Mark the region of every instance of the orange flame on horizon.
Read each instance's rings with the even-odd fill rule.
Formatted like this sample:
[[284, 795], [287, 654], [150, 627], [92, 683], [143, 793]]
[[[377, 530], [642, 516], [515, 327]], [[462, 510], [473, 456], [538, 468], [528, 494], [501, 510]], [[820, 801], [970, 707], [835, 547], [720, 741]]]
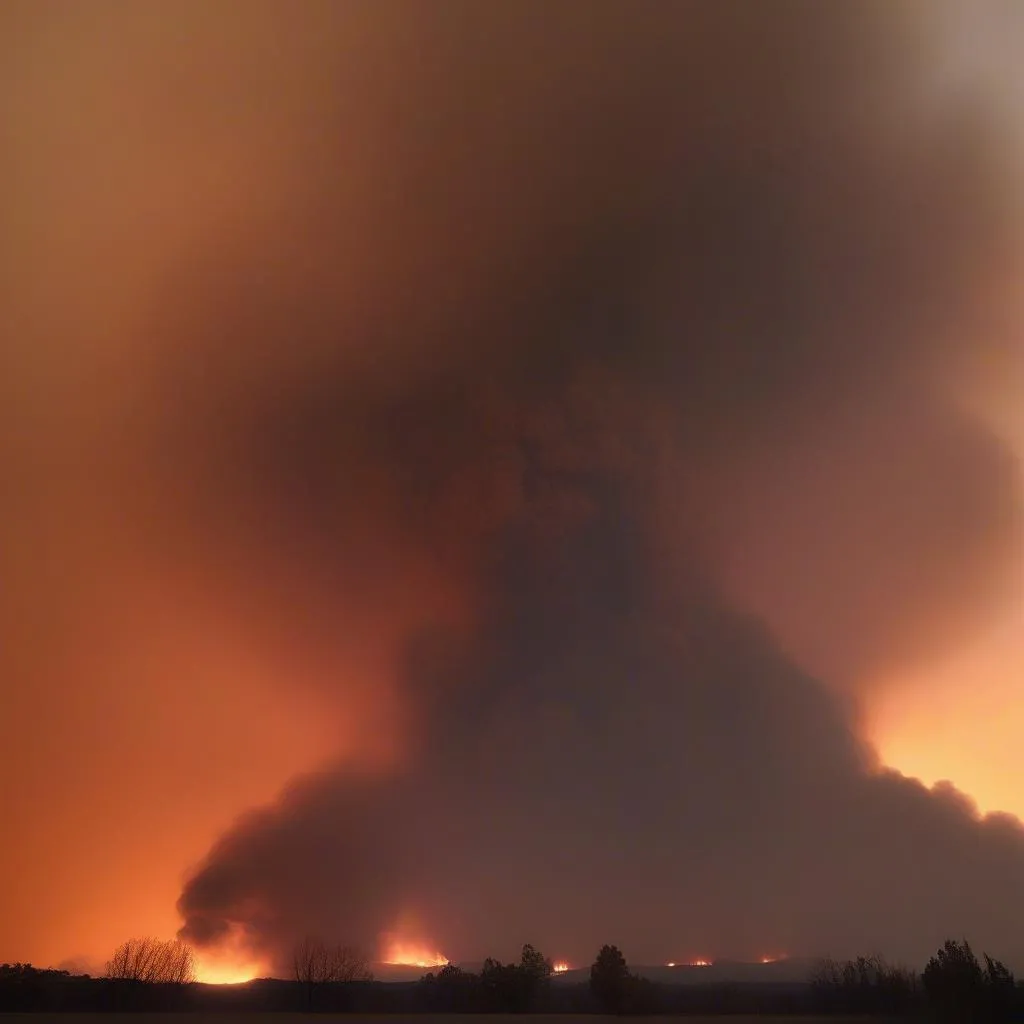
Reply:
[[222, 985], [243, 984], [265, 975], [265, 965], [252, 960], [239, 959], [231, 953], [201, 953], [196, 955], [195, 966], [195, 980], [203, 984]]
[[552, 964], [552, 969], [555, 974], [564, 973], [570, 971], [570, 966], [567, 962], [559, 961]]
[[435, 967], [443, 967], [449, 963], [449, 959], [428, 944], [423, 942], [398, 939], [390, 939], [381, 962], [392, 965], [404, 965], [424, 968]]
[[232, 928], [214, 948], [194, 949], [195, 978], [199, 983], [215, 985], [233, 985], [242, 984], [270, 974], [267, 962], [257, 955], [241, 928]]

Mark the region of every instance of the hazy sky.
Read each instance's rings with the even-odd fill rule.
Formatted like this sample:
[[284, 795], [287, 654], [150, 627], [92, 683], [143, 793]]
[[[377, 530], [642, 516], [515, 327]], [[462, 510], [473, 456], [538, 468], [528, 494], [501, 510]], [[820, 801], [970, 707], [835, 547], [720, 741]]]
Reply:
[[1021, 14], [1014, 2], [676, 3], [436, 0], [75, 2], [11, 0], [0, 9], [0, 120], [7, 157], [0, 179], [0, 465], [6, 485], [0, 515], [0, 816], [16, 839], [1, 846], [0, 959], [97, 964], [126, 936], [175, 933], [271, 970], [308, 930], [377, 948], [395, 928], [457, 957], [508, 956], [525, 940], [575, 963], [614, 941], [634, 960], [880, 951], [917, 960], [947, 935], [965, 935], [1024, 968], [1015, 897], [1024, 897], [1024, 827], [999, 811], [1023, 814], [1024, 559], [1020, 473], [1024, 444], [1021, 266]]

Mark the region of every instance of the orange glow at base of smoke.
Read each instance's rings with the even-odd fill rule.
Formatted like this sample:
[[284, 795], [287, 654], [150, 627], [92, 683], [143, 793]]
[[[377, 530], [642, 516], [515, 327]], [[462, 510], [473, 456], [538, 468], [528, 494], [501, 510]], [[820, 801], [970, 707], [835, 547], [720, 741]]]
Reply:
[[434, 950], [429, 944], [420, 942], [394, 939], [390, 941], [381, 962], [392, 965], [401, 965], [425, 968], [436, 967], [443, 967], [449, 963], [448, 958], [438, 951]]
[[214, 954], [205, 954], [196, 957], [196, 980], [203, 984], [226, 985], [242, 984], [267, 974], [263, 966], [253, 961], [238, 960], [228, 956], [221, 956]]
[[569, 963], [562, 961], [558, 961], [553, 964], [552, 969], [554, 973], [558, 974], [567, 972], [571, 969]]

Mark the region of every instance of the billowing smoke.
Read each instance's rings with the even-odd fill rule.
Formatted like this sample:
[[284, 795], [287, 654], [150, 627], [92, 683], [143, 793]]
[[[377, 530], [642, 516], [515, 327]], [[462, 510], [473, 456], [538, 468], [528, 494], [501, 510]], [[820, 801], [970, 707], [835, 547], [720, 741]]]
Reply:
[[[1024, 896], [1024, 829], [1012, 819], [978, 819], [963, 797], [882, 772], [858, 733], [855, 694], [884, 673], [947, 653], [1006, 598], [1021, 549], [1016, 462], [961, 399], [957, 384], [985, 360], [994, 282], [1012, 278], [1018, 229], [1011, 149], [983, 95], [941, 91], [940, 8], [917, 4], [507, 3], [308, 3], [300, 20], [275, 3], [250, 4], [244, 17], [184, 4], [181, 37], [194, 44], [187, 69], [164, 58], [134, 69], [153, 137], [195, 177], [194, 230], [145, 302], [146, 364], [134, 458], [157, 468], [144, 499], [175, 558], [193, 563], [269, 659], [328, 690], [346, 714], [336, 763], [235, 822], [188, 879], [179, 903], [186, 939], [212, 945], [238, 935], [279, 966], [296, 936], [314, 931], [371, 947], [404, 914], [415, 913], [448, 956], [473, 958], [530, 941], [580, 961], [607, 940], [636, 957], [876, 950], [916, 958], [947, 934], [965, 934], [1024, 963], [1014, 901]], [[141, 14], [125, 45], [166, 53]], [[203, 204], [209, 176], [230, 181], [231, 202]]]
[[[973, 111], [932, 111], [909, 53], [914, 25], [879, 7], [572, 6], [483, 8], [452, 4], [435, 24], [379, 25], [404, 93], [373, 116], [383, 135], [381, 164], [355, 224], [334, 195], [334, 159], [310, 171], [308, 225], [290, 207], [255, 251], [231, 261], [232, 291], [217, 277], [198, 329], [221, 334], [250, 369], [252, 348], [271, 350], [273, 380], [248, 380], [224, 430], [234, 443], [210, 468], [209, 499], [235, 502], [245, 472], [256, 525], [309, 543], [297, 556], [341, 632], [350, 601], [368, 600], [377, 614], [413, 587], [398, 676], [411, 754], [395, 772], [370, 782], [347, 764], [300, 783], [228, 832], [189, 882], [180, 901], [187, 937], [206, 942], [242, 925], [271, 956], [306, 929], [373, 943], [401, 913], [414, 908], [450, 955], [472, 956], [529, 938], [581, 959], [602, 939], [619, 941], [635, 955], [878, 948], [918, 955], [952, 927], [1023, 954], [1007, 894], [1024, 886], [1024, 831], [1007, 822], [978, 823], [961, 799], [875, 770], [840, 699], [821, 683], [852, 686], [944, 647], [1000, 597], [1019, 538], [1015, 466], [1006, 451], [954, 403], [949, 387], [979, 329], [983, 283], [1007, 257], [1009, 209], [996, 137]], [[356, 313], [334, 294], [333, 248], [361, 229], [384, 295]], [[401, 569], [407, 559], [460, 595], [469, 617], [439, 624], [435, 602]], [[305, 361], [310, 340], [323, 362], [281, 383], [279, 362]], [[198, 399], [215, 407], [224, 386], [215, 376]], [[343, 115], [322, 120], [325, 135], [346, 135]]]

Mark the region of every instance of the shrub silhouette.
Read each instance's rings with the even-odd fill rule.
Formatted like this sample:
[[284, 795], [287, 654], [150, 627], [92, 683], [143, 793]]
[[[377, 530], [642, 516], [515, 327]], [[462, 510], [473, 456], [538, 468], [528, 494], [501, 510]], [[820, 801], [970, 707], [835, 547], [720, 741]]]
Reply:
[[913, 971], [889, 963], [880, 956], [861, 957], [843, 962], [825, 958], [815, 966], [809, 979], [814, 1003], [818, 1009], [830, 1012], [862, 1013], [871, 1012], [904, 1013], [919, 1000], [919, 988], [917, 976]]

